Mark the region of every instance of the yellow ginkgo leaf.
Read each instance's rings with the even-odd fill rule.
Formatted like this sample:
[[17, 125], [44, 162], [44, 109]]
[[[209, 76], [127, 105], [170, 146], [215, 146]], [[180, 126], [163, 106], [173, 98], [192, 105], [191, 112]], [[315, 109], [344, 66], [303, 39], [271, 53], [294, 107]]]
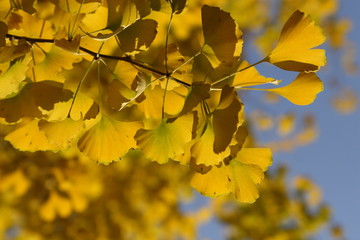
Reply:
[[206, 131], [205, 129], [204, 133], [195, 140], [191, 148], [191, 155], [194, 159], [195, 163], [198, 165], [202, 164], [206, 166], [213, 166], [219, 164], [224, 158], [228, 156], [230, 152], [229, 149], [226, 152], [224, 148], [224, 150], [220, 152], [218, 151], [214, 151], [215, 144], [214, 146], [215, 137], [212, 120], [211, 118], [205, 125]]
[[[268, 78], [261, 75], [260, 74], [255, 67], [250, 67], [245, 70], [238, 73], [235, 76], [231, 86], [238, 88], [249, 86], [260, 85], [260, 84], [273, 83], [276, 81], [272, 78]], [[238, 69], [243, 69], [251, 65], [246, 61], [242, 61]]]
[[58, 3], [59, 7], [73, 15], [80, 13], [89, 13], [93, 12], [101, 5], [101, 1], [99, 0], [86, 0], [82, 1], [72, 0], [59, 0]]
[[134, 136], [137, 130], [141, 127], [141, 123], [137, 122], [124, 122], [115, 120], [104, 115], [100, 114], [98, 122], [87, 131], [84, 134], [79, 140], [77, 144], [80, 151], [85, 155], [91, 159], [99, 163], [108, 164], [123, 157], [127, 153], [129, 149], [136, 147], [136, 143], [134, 139]]
[[4, 73], [0, 75], [0, 99], [3, 98], [7, 97], [12, 94], [18, 92], [21, 86], [21, 81], [25, 80], [26, 76], [25, 74], [29, 67], [28, 68], [28, 64], [31, 60], [31, 57], [26, 57], [21, 61], [19, 61], [14, 64]]
[[179, 155], [184, 153], [184, 145], [191, 141], [192, 134], [193, 116], [192, 114], [188, 114], [182, 116], [178, 118], [172, 122], [167, 122], [166, 120], [162, 120], [159, 126], [154, 129], [149, 130], [141, 129], [136, 133], [135, 138], [137, 142], [138, 147], [143, 151], [146, 157], [161, 164], [168, 162], [169, 158], [172, 159]]
[[5, 140], [10, 142], [14, 147], [22, 151], [30, 151], [30, 152], [51, 150], [55, 152], [59, 150], [55, 144], [50, 144], [46, 137], [44, 132], [40, 131], [38, 125], [39, 119], [35, 119], [20, 127], [14, 131], [8, 134], [5, 138]]
[[146, 50], [150, 45], [153, 41], [157, 33], [157, 22], [151, 19], [139, 19], [134, 23], [130, 25], [120, 32], [117, 36], [119, 39], [121, 46], [121, 50], [127, 53], [139, 52], [141, 50]]
[[326, 63], [325, 50], [321, 49], [311, 49], [321, 44], [325, 41], [325, 37], [320, 27], [316, 25], [314, 21], [307, 15], [299, 11], [295, 11], [285, 24], [282, 30], [278, 44], [275, 48], [265, 60], [285, 70], [294, 71], [316, 71]]
[[45, 57], [41, 62], [36, 61], [37, 64], [35, 65], [34, 69], [36, 80], [37, 81], [51, 80], [55, 80], [55, 81], [59, 79], [57, 75], [63, 69], [72, 69], [74, 63], [81, 61], [82, 58], [76, 54], [70, 52], [62, 49], [54, 45], [53, 45], [49, 52], [46, 52]]
[[312, 103], [315, 99], [318, 94], [323, 91], [324, 87], [322, 82], [315, 73], [300, 73], [297, 77], [293, 82], [286, 86], [278, 88], [272, 89], [260, 89], [248, 88], [254, 90], [258, 90], [271, 92], [279, 95], [285, 98], [291, 102], [297, 105], [307, 105]]
[[27, 43], [23, 43], [18, 45], [6, 46], [0, 47], [0, 63], [3, 63], [11, 61], [28, 53], [29, 51], [30, 53], [31, 45]]
[[271, 163], [271, 152], [269, 149], [249, 148], [243, 148], [234, 159], [226, 160], [217, 166], [213, 166], [207, 173], [195, 173], [191, 181], [191, 185], [201, 193], [206, 196], [214, 197], [231, 193], [233, 193], [235, 197], [238, 201], [252, 203], [259, 197], [257, 186], [262, 180], [264, 176], [263, 173]]
[[[216, 56], [219, 61], [226, 64], [232, 64], [234, 60], [234, 56], [236, 45], [238, 41], [238, 37], [236, 33], [236, 25], [234, 19], [226, 12], [217, 7], [213, 7], [206, 5], [204, 5], [201, 10], [202, 19], [202, 23], [204, 38], [205, 45], [208, 45]], [[210, 62], [215, 62], [209, 59]], [[208, 56], [213, 54], [207, 54]]]
[[38, 124], [40, 130], [44, 132], [50, 144], [56, 144], [60, 149], [64, 150], [70, 147], [73, 141], [77, 138], [84, 128], [84, 124], [82, 120], [75, 121], [70, 118], [66, 118], [65, 120], [61, 121], [53, 122], [49, 122], [45, 120], [40, 120]]

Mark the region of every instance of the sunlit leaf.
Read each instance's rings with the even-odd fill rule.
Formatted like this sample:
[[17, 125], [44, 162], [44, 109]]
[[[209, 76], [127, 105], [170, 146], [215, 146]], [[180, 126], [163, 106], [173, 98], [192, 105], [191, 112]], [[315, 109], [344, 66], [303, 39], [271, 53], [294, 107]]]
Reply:
[[315, 24], [308, 15], [306, 15], [302, 12], [296, 10], [290, 17], [283, 27], [278, 44], [268, 57], [267, 60], [271, 63], [283, 69], [293, 71], [316, 71], [321, 67], [325, 65], [326, 60], [325, 55], [325, 51], [321, 49], [311, 49], [321, 44], [325, 41], [325, 37], [320, 27]]
[[[268, 78], [261, 75], [260, 74], [255, 67], [251, 67], [247, 69], [236, 74], [233, 81], [231, 86], [236, 87], [234, 88], [240, 87], [251, 86], [269, 83], [275, 82], [275, 79], [271, 78]], [[249, 66], [250, 64], [246, 61], [242, 61], [238, 69], [244, 69], [244, 68]]]
[[63, 69], [72, 69], [74, 63], [81, 61], [81, 57], [68, 51], [67, 51], [55, 46], [53, 46], [50, 51], [45, 53], [45, 58], [41, 61], [35, 59], [36, 63], [37, 63], [34, 67], [36, 81], [51, 80], [57, 80], [57, 74]]
[[17, 93], [20, 89], [22, 81], [24, 81], [26, 77], [25, 73], [28, 69], [28, 63], [32, 60], [30, 59], [32, 58], [28, 57], [20, 61], [18, 61], [13, 65], [4, 73], [0, 75], [0, 99], [3, 98], [7, 97], [12, 94]]
[[194, 159], [195, 163], [198, 165], [202, 164], [206, 166], [213, 166], [219, 164], [223, 159], [229, 155], [229, 151], [225, 151], [225, 148], [221, 151], [217, 151], [213, 150], [218, 146], [215, 143], [216, 136], [214, 130], [212, 119], [205, 124], [205, 130], [203, 130], [203, 134], [194, 140], [193, 144], [190, 150], [191, 151], [191, 155]]
[[173, 158], [176, 156], [184, 153], [184, 145], [191, 141], [192, 132], [193, 116], [192, 114], [189, 114], [181, 116], [172, 122], [167, 122], [164, 120], [161, 121], [160, 125], [153, 129], [149, 130], [141, 129], [136, 133], [135, 137], [138, 146], [144, 153], [148, 158], [161, 164], [168, 162], [169, 158]]
[[38, 124], [40, 130], [44, 132], [50, 144], [54, 144], [63, 150], [69, 148], [74, 140], [79, 137], [80, 133], [84, 130], [84, 124], [82, 120], [75, 121], [70, 118], [66, 118], [65, 120], [56, 122], [51, 122], [44, 120], [40, 120]]
[[92, 160], [99, 163], [108, 164], [123, 157], [127, 153], [129, 149], [136, 148], [136, 143], [134, 139], [135, 132], [142, 126], [139, 122], [123, 122], [112, 119], [102, 114], [99, 118], [100, 118], [96, 124], [83, 134], [83, 135], [79, 140], [77, 144], [80, 151], [82, 152]]
[[10, 142], [14, 147], [20, 150], [33, 152], [38, 151], [47, 151], [45, 150], [57, 151], [58, 147], [54, 144], [50, 144], [44, 133], [45, 132], [40, 131], [38, 125], [39, 119], [35, 119], [20, 127], [14, 131], [8, 134], [5, 138], [5, 140]]
[[252, 203], [259, 197], [257, 186], [262, 180], [264, 176], [263, 173], [271, 163], [271, 151], [268, 149], [261, 149], [243, 148], [238, 154], [235, 159], [231, 159], [229, 163], [225, 162], [217, 166], [213, 166], [210, 171], [204, 174], [200, 173], [195, 173], [191, 181], [191, 185], [201, 193], [206, 196], [214, 197], [231, 193], [233, 193], [236, 199], [241, 202], [247, 202]]
[[291, 102], [297, 105], [307, 105], [312, 103], [315, 99], [318, 94], [323, 91], [324, 87], [322, 82], [315, 73], [300, 73], [294, 81], [288, 85], [283, 87], [272, 89], [256, 89], [259, 90], [266, 91], [274, 93], [279, 95], [285, 98]]

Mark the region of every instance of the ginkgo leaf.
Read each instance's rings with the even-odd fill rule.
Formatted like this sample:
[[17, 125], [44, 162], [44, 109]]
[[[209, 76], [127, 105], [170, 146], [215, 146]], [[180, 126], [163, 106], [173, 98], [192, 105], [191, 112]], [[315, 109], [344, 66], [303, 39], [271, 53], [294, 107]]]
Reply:
[[201, 193], [206, 196], [215, 197], [232, 193], [238, 201], [252, 203], [259, 197], [257, 186], [262, 180], [264, 176], [263, 173], [271, 163], [271, 151], [268, 149], [244, 148], [237, 154], [236, 158], [225, 161], [217, 166], [213, 166], [210, 170], [204, 174], [200, 173], [195, 173], [191, 181], [191, 185]]
[[25, 80], [26, 76], [25, 74], [29, 67], [28, 68], [28, 64], [31, 60], [31, 57], [27, 57], [21, 61], [18, 61], [14, 64], [4, 73], [0, 75], [0, 100], [1, 98], [10, 97], [8, 96], [12, 94], [18, 92], [21, 86], [21, 82]]
[[176, 14], [180, 14], [183, 10], [186, 4], [186, 1], [188, 0], [174, 0], [170, 1], [172, 9], [172, 11]]
[[65, 50], [54, 45], [53, 45], [49, 52], [46, 52], [45, 57], [41, 62], [36, 61], [37, 64], [34, 67], [35, 77], [35, 81], [54, 80], [56, 81], [58, 79], [57, 74], [63, 69], [73, 69], [73, 64], [82, 60], [82, 57]]
[[285, 24], [282, 30], [278, 44], [266, 59], [269, 62], [285, 70], [296, 71], [317, 71], [320, 67], [325, 65], [326, 59], [325, 54], [325, 50], [319, 49], [311, 49], [321, 44], [325, 41], [325, 37], [320, 27], [315, 24], [307, 14], [306, 16], [303, 12], [295, 11]]
[[56, 82], [46, 81], [35, 83], [29, 83], [25, 85], [17, 95], [11, 98], [4, 99], [0, 100], [0, 117], [5, 119], [5, 121], [9, 123], [16, 122], [24, 117], [42, 117], [42, 114], [38, 107], [40, 107], [45, 110], [52, 110], [55, 103], [68, 101], [72, 96], [72, 92], [68, 90], [64, 90], [62, 87], [62, 84]]
[[[250, 67], [245, 70], [240, 72], [236, 74], [234, 78], [231, 86], [237, 88], [241, 87], [257, 85], [269, 83], [274, 83], [276, 79], [270, 78], [268, 78], [261, 75], [260, 74], [255, 67]], [[251, 65], [246, 61], [242, 61], [238, 69], [243, 69]]]
[[0, 63], [4, 63], [10, 61], [11, 61], [19, 57], [23, 56], [28, 53], [29, 53], [31, 49], [31, 45], [27, 43], [23, 43], [23, 44], [8, 46], [6, 46], [0, 47]]
[[129, 149], [136, 147], [136, 143], [134, 139], [135, 132], [142, 126], [139, 122], [126, 122], [118, 121], [101, 114], [100, 118], [97, 123], [88, 130], [83, 135], [79, 140], [77, 144], [80, 151], [92, 160], [93, 160], [99, 163], [108, 164], [123, 157], [127, 153]]
[[50, 21], [37, 18], [36, 16], [31, 14], [27, 12], [22, 9], [15, 9], [11, 11], [11, 12], [7, 22], [8, 28], [8, 33], [21, 36], [31, 37], [38, 38], [40, 33], [39, 29], [41, 29], [42, 34], [41, 37], [46, 38], [53, 38], [54, 34], [54, 30]]
[[40, 120], [38, 124], [40, 130], [44, 132], [50, 144], [54, 144], [60, 148], [60, 149], [64, 150], [70, 147], [72, 143], [80, 134], [83, 130], [85, 126], [82, 120], [75, 121], [70, 118], [66, 118], [65, 120], [61, 121], [54, 122], [50, 122], [45, 120]]
[[179, 155], [184, 153], [184, 145], [191, 141], [192, 133], [193, 115], [191, 114], [181, 116], [172, 122], [167, 122], [166, 120], [162, 120], [159, 126], [154, 129], [149, 130], [141, 129], [136, 133], [135, 137], [138, 146], [150, 160], [155, 161], [161, 164], [168, 162], [169, 158], [172, 159]]
[[44, 151], [48, 150], [55, 151], [59, 150], [55, 144], [50, 144], [45, 135], [44, 132], [40, 131], [38, 125], [39, 119], [35, 119], [24, 125], [10, 133], [5, 137], [5, 140], [10, 142], [14, 147], [22, 151], [28, 151], [33, 152], [40, 151]]
[[271, 92], [279, 95], [285, 98], [291, 102], [297, 105], [307, 105], [312, 103], [315, 99], [318, 94], [323, 91], [324, 87], [322, 82], [315, 73], [300, 73], [297, 77], [293, 82], [286, 86], [278, 88], [272, 89], [255, 89], [259, 90]]
[[202, 164], [206, 166], [213, 166], [219, 164], [224, 158], [228, 156], [230, 152], [225, 150], [221, 151], [215, 151], [214, 148], [218, 145], [215, 145], [215, 138], [216, 138], [213, 127], [212, 118], [205, 125], [204, 123], [205, 130], [203, 130], [203, 134], [194, 140], [193, 144], [190, 150], [191, 151], [191, 155], [194, 159], [194, 162], [198, 165]]
[[236, 95], [233, 95], [233, 100], [231, 104], [226, 108], [222, 109], [218, 109], [213, 112], [213, 123], [215, 139], [214, 140], [214, 152], [217, 153], [223, 152], [227, 148], [231, 141], [236, 130], [237, 130], [237, 126], [239, 121], [239, 117], [238, 115], [242, 107], [240, 102]]
[[201, 10], [202, 18], [202, 24], [205, 44], [211, 47], [211, 48], [220, 62], [227, 64], [231, 64], [234, 59], [233, 57], [238, 39], [236, 35], [236, 25], [233, 18], [231, 18], [230, 14], [219, 9], [221, 8], [204, 5]]
[[79, 34], [70, 40], [64, 39], [66, 38], [59, 39], [55, 39], [55, 45], [60, 48], [68, 51], [74, 53], [78, 53], [80, 44], [81, 37]]
[[151, 19], [139, 19], [134, 23], [130, 25], [123, 30], [117, 35], [119, 39], [121, 46], [121, 50], [127, 53], [131, 53], [135, 51], [137, 52], [142, 50], [146, 50], [150, 45], [154, 39], [157, 33], [157, 22]]
[[[90, 13], [94, 11], [101, 5], [101, 1], [99, 0], [87, 0], [83, 1], [71, 0], [58, 0], [58, 6], [64, 10], [74, 15], [80, 13]], [[84, 4], [81, 3], [84, 2]]]
[[191, 86], [189, 93], [186, 97], [183, 108], [180, 114], [181, 115], [185, 114], [193, 110], [193, 108], [197, 106], [200, 102], [211, 97], [209, 93], [210, 89], [210, 84], [206, 84], [199, 82], [194, 82]]

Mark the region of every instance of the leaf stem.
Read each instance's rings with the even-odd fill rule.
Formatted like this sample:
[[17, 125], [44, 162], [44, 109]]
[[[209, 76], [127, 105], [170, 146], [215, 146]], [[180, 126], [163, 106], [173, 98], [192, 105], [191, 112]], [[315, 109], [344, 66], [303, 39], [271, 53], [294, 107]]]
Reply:
[[[141, 63], [132, 59], [130, 56], [118, 56], [102, 54], [95, 52], [80, 46], [79, 49], [80, 50], [96, 58], [102, 58], [115, 60], [127, 62], [134, 65], [158, 74], [160, 75], [167, 76], [167, 73], [161, 71], [153, 68], [149, 66], [144, 63]], [[20, 40], [18, 39], [23, 39], [27, 41], [31, 44], [38, 43], [53, 43], [56, 41], [53, 39], [33, 38], [21, 36], [19, 36], [11, 34], [6, 34], [6, 37], [10, 39], [14, 38], [15, 39]], [[171, 79], [187, 87], [191, 86], [192, 85], [181, 80], [174, 77], [171, 77]]]
[[82, 83], [85, 79], [90, 71], [95, 61], [95, 57], [91, 62], [82, 78], [79, 83], [74, 94], [74, 97], [73, 97], [71, 105], [69, 110], [68, 113], [67, 117], [70, 118], [71, 111], [75, 101], [77, 95], [79, 90]]
[[227, 80], [227, 79], [232, 77], [241, 72], [246, 70], [259, 64], [265, 61], [265, 58], [255, 63], [241, 69], [236, 71], [235, 72], [228, 75], [212, 83], [211, 82], [211, 86], [215, 85], [224, 81]]

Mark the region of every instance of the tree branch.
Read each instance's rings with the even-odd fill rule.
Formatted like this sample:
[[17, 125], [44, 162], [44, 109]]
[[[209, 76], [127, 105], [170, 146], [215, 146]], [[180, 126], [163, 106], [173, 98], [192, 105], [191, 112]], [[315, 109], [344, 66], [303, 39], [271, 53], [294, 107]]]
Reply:
[[[83, 51], [92, 56], [95, 58], [100, 58], [109, 59], [127, 62], [134, 65], [158, 74], [163, 76], [167, 76], [170, 75], [166, 73], [156, 69], [153, 69], [152, 67], [142, 63], [136, 61], [129, 56], [117, 56], [102, 54], [95, 52], [92, 51], [86, 48], [79, 46], [79, 50]], [[11, 34], [6, 34], [6, 38], [10, 39], [25, 40], [31, 44], [38, 43], [55, 43], [55, 39], [34, 38], [27, 37], [23, 36], [19, 36]], [[170, 78], [182, 85], [189, 87], [192, 85], [179, 79], [170, 76]]]

